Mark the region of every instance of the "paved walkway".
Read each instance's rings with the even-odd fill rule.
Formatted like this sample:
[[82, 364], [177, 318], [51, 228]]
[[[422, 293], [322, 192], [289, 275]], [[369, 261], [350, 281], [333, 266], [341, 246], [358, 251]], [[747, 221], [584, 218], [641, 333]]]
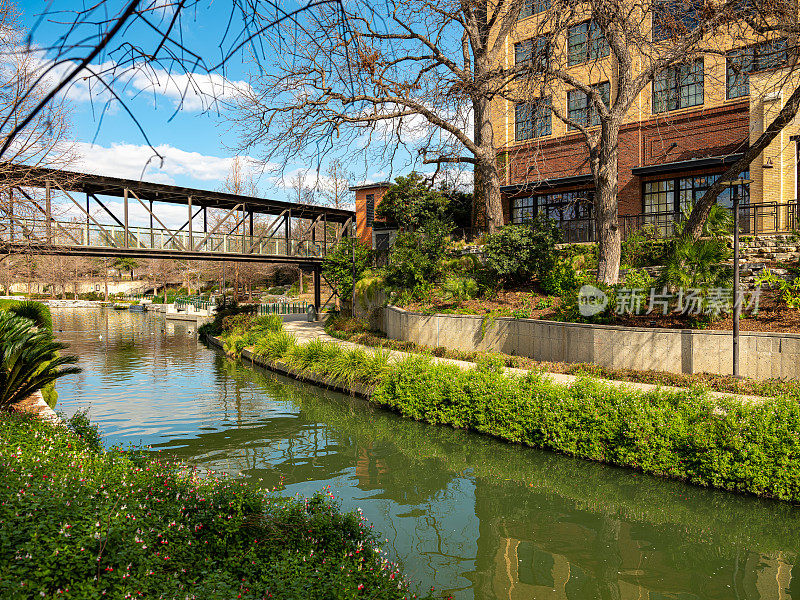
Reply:
[[[284, 330], [291, 333], [301, 342], [306, 342], [316, 339], [320, 339], [336, 343], [343, 347], [366, 350], [374, 350], [374, 347], [338, 339], [325, 333], [324, 328], [320, 323], [304, 321], [294, 321], [284, 323]], [[602, 383], [616, 387], [639, 390], [646, 392], [658, 389], [666, 391], [685, 391], [685, 388], [617, 380], [597, 379]], [[746, 402], [762, 402], [765, 397], [710, 391], [709, 396], [719, 398], [733, 398]], [[556, 383], [570, 385], [577, 381], [581, 378], [574, 375], [546, 372], [541, 372], [542, 376]], [[431, 357], [434, 362], [455, 365], [464, 370], [475, 368], [475, 363], [440, 357]], [[398, 360], [416, 355], [414, 353], [385, 349], [394, 358]], [[526, 375], [531, 372], [525, 369], [513, 368], [505, 368], [506, 373], [518, 375]]]

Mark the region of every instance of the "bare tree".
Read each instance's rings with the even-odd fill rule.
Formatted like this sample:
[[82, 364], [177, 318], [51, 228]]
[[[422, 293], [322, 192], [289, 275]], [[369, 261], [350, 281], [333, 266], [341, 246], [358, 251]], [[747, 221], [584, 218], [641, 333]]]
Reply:
[[[205, 0], [128, 0], [122, 4], [108, 0], [99, 0], [72, 10], [49, 3], [44, 4], [37, 16], [37, 23], [47, 22], [62, 27], [55, 39], [34, 49], [30, 43], [37, 31], [33, 30], [26, 40], [25, 49], [44, 59], [45, 67], [8, 116], [0, 122], [0, 130], [9, 132], [0, 149], [0, 158], [5, 160], [17, 137], [68, 89], [79, 83], [88, 85], [105, 103], [118, 102], [136, 123], [146, 138], [146, 132], [125, 102], [133, 76], [148, 78], [154, 90], [169, 84], [181, 91], [182, 99], [200, 96], [206, 109], [216, 109], [220, 100], [225, 97], [227, 64], [245, 52], [256, 60], [269, 59], [260, 43], [261, 36], [268, 30], [284, 22], [291, 22], [308, 9], [323, 4], [339, 4], [341, 0], [312, 0], [287, 8], [276, 0], [232, 1], [220, 28], [219, 14], [215, 13], [208, 29], [218, 36], [218, 52], [211, 58], [199, 48], [192, 48], [188, 33], [196, 30], [199, 21], [207, 13]], [[37, 102], [28, 103], [51, 78], [54, 82]], [[205, 36], [201, 43], [205, 46], [209, 40]], [[162, 158], [154, 148], [154, 157]]]
[[335, 158], [330, 160], [325, 172], [325, 178], [319, 183], [319, 194], [323, 203], [334, 208], [338, 208], [352, 207], [353, 203], [353, 193], [349, 190], [353, 176], [344, 166], [340, 159]]
[[339, 11], [323, 5], [307, 12], [291, 27], [271, 29], [266, 36], [278, 62], [273, 68], [253, 76], [241, 93], [233, 117], [242, 130], [241, 148], [258, 148], [265, 160], [275, 159], [276, 164], [317, 159], [334, 148], [354, 147], [369, 151], [371, 164], [390, 164], [402, 145], [425, 165], [472, 165], [481, 215], [475, 216], [493, 232], [504, 223], [491, 100], [513, 83], [503, 62], [506, 40], [523, 8], [524, 0], [478, 0], [434, 2], [426, 0], [390, 0], [383, 4], [357, 0]]
[[290, 179], [291, 196], [293, 201], [300, 204], [317, 204], [317, 191], [316, 186], [307, 184], [308, 174], [302, 171], [297, 171]]
[[[527, 31], [529, 38], [515, 47], [513, 68], [519, 85], [510, 93], [503, 91], [503, 101], [527, 108], [532, 130], [528, 137], [535, 138], [538, 116], [551, 113], [573, 130], [580, 133], [586, 147], [588, 164], [594, 181], [594, 216], [597, 223], [599, 249], [598, 282], [609, 284], [618, 282], [621, 250], [621, 232], [618, 216], [618, 170], [620, 129], [642, 109], [644, 92], [652, 84], [655, 88], [652, 113], [661, 113], [680, 107], [670, 83], [675, 77], [688, 84], [703, 67], [702, 56], [707, 55], [724, 55], [732, 25], [738, 23], [746, 6], [734, 0], [713, 5], [696, 2], [666, 2], [662, 0], [593, 0], [590, 4], [571, 0], [553, 0]], [[579, 71], [569, 68], [577, 64], [584, 65]]]
[[6, 125], [0, 128], [0, 146], [8, 147], [0, 164], [0, 231], [4, 240], [10, 240], [13, 232], [14, 242], [32, 246], [41, 241], [41, 228], [36, 225], [43, 217], [32, 200], [37, 192], [20, 190], [32, 168], [43, 167], [63, 168], [75, 160], [74, 145], [70, 139], [70, 113], [65, 98], [55, 98], [23, 126], [22, 122], [26, 116], [44, 97], [53, 83], [51, 78], [44, 77], [45, 68], [40, 59], [26, 44], [26, 33], [19, 22], [19, 13], [15, 4], [8, 0], [0, 0], [0, 121]]

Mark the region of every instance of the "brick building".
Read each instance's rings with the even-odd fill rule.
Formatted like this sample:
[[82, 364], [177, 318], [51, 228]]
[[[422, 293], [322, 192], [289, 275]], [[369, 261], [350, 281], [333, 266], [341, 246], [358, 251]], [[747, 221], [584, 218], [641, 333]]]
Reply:
[[[711, 53], [660, 74], [644, 90], [626, 117], [619, 136], [619, 212], [623, 231], [650, 223], [666, 234], [688, 205], [699, 199], [715, 179], [747, 149], [779, 111], [792, 89], [781, 89], [792, 76], [786, 67], [788, 50], [780, 39], [747, 46], [723, 45], [724, 54]], [[493, 106], [493, 126], [502, 168], [504, 216], [507, 223], [521, 223], [535, 214], [544, 214], [561, 222], [568, 240], [581, 241], [595, 238], [592, 214], [593, 183], [584, 136], [553, 115], [550, 106], [590, 127], [599, 123], [582, 91], [555, 84], [547, 97], [537, 99], [537, 104], [496, 100]], [[792, 122], [742, 176], [753, 182], [739, 191], [743, 199], [745, 227], [756, 234], [797, 228], [798, 168], [798, 122]], [[520, 60], [530, 60], [534, 48], [548, 47], [547, 53], [561, 51], [565, 66], [574, 77], [598, 89], [606, 99], [614, 88], [615, 67], [606, 42], [588, 20], [568, 28], [564, 39], [541, 42], [542, 36], [536, 37], [537, 8], [545, 11], [549, 3], [542, 0], [532, 2], [532, 8], [507, 38], [504, 67], [511, 68]], [[730, 189], [720, 197], [719, 204], [731, 206]]]

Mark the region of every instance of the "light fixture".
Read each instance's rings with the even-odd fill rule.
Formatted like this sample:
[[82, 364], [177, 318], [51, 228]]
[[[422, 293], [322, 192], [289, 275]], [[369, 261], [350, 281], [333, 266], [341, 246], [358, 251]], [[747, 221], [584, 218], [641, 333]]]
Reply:
[[773, 168], [773, 164], [772, 157], [768, 157], [766, 163], [763, 164], [762, 168], [765, 169], [769, 169]]

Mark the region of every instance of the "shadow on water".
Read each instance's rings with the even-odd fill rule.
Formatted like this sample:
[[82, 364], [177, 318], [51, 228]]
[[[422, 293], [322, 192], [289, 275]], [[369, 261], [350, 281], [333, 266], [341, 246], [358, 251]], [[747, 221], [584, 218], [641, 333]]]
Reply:
[[[672, 599], [800, 599], [800, 577], [791, 577], [800, 544], [800, 513], [793, 506], [698, 488], [508, 444], [456, 430], [412, 422], [373, 407], [363, 401], [300, 384], [258, 368], [231, 361], [199, 344], [190, 329], [166, 327], [159, 317], [95, 312], [88, 317], [53, 311], [66, 341], [81, 349], [84, 375], [59, 386], [65, 411], [91, 400], [109, 442], [142, 440], [187, 462], [237, 475], [255, 486], [273, 487], [283, 479], [288, 492], [307, 494], [329, 484], [346, 510], [361, 507], [410, 577], [461, 598]], [[88, 328], [105, 326], [111, 340], [104, 344], [86, 343]], [[98, 390], [98, 382], [113, 375], [114, 389]]]

